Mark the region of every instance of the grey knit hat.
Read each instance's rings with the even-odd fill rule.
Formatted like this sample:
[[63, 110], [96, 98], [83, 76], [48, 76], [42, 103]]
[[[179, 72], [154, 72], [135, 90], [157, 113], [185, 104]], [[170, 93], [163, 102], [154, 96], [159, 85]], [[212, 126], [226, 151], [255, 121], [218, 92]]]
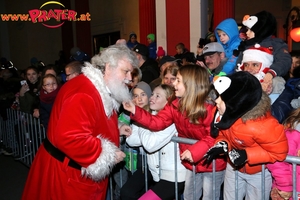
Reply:
[[135, 88], [138, 88], [142, 90], [147, 94], [148, 98], [150, 98], [152, 94], [152, 92], [151, 88], [146, 82], [142, 81], [138, 83], [132, 90]]

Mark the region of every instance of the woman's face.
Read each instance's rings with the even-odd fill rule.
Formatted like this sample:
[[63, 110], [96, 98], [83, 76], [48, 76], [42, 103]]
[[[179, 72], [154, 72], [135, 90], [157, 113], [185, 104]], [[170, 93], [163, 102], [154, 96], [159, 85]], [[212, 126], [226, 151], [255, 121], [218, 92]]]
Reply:
[[295, 68], [300, 66], [300, 58], [294, 57], [292, 57], [292, 62], [290, 70], [290, 73], [294, 73], [293, 72]]
[[133, 91], [133, 103], [138, 106], [142, 108], [147, 105], [149, 104], [149, 99], [147, 95], [142, 89], [138, 88], [134, 88]]
[[153, 110], [158, 111], [162, 109], [163, 109], [167, 102], [166, 94], [164, 90], [160, 87], [156, 87], [153, 92], [152, 95], [149, 100], [150, 105], [150, 109]]
[[31, 69], [29, 69], [28, 71], [27, 69], [26, 77], [29, 82], [33, 84], [35, 84], [38, 80], [38, 76], [39, 76], [37, 72], [35, 70]]
[[169, 85], [173, 87], [173, 83], [176, 79], [176, 76], [174, 76], [169, 72], [164, 76], [163, 83]]

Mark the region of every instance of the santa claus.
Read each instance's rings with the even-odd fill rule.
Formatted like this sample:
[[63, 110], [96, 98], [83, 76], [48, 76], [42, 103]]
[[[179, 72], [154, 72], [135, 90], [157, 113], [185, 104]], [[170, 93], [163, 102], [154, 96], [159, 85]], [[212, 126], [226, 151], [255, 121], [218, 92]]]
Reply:
[[61, 89], [56, 98], [51, 114], [48, 128], [47, 137], [44, 142], [40, 147], [32, 164], [27, 180], [23, 194], [22, 199], [98, 199], [105, 199], [107, 189], [108, 177], [114, 165], [123, 160], [125, 154], [119, 150], [119, 133], [117, 115], [117, 111], [122, 101], [127, 100], [131, 98], [126, 85], [131, 79], [131, 72], [137, 65], [136, 55], [124, 45], [113, 45], [104, 50], [100, 55], [93, 57], [91, 63], [86, 62], [81, 74], [66, 83]]

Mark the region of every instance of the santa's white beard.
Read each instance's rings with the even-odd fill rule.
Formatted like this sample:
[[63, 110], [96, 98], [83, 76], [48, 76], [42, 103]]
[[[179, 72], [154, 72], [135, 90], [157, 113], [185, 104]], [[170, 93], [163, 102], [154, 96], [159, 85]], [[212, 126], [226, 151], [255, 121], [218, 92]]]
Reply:
[[129, 91], [128, 87], [125, 83], [125, 81], [120, 82], [120, 80], [113, 78], [108, 81], [107, 86], [109, 89], [111, 93], [113, 98], [120, 103], [124, 102], [122, 101], [127, 101], [131, 100], [131, 95]]

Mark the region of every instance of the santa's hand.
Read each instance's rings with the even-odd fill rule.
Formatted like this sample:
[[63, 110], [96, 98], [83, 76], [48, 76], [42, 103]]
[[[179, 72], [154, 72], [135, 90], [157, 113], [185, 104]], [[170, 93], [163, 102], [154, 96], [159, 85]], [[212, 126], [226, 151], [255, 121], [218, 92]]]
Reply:
[[126, 156], [125, 153], [118, 149], [115, 153], [116, 154], [115, 158], [115, 162], [118, 163], [124, 160], [125, 156]]
[[219, 142], [214, 145], [214, 146], [209, 149], [202, 159], [203, 161], [204, 159], [203, 165], [209, 165], [213, 160], [214, 159], [218, 156], [222, 154], [224, 154], [228, 152], [228, 147], [227, 142], [223, 141], [219, 141]]
[[119, 128], [120, 135], [125, 135], [127, 137], [131, 135], [132, 134], [132, 130], [131, 127], [125, 124], [123, 125]]
[[133, 114], [135, 114], [135, 106], [132, 101], [127, 101], [122, 103], [125, 110], [126, 110], [132, 113]]
[[246, 164], [247, 158], [247, 154], [245, 150], [234, 149], [228, 153], [228, 155], [232, 163], [236, 166], [240, 166], [244, 164], [245, 162]]

